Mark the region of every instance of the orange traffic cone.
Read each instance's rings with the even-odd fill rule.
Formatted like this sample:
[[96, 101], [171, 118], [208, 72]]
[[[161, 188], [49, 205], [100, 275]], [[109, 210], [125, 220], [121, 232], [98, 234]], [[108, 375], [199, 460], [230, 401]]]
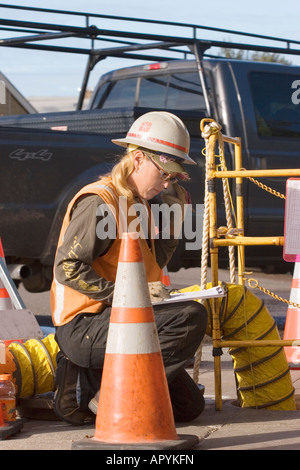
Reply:
[[[1, 279], [0, 280], [0, 310], [10, 310], [14, 309], [14, 306], [12, 301]], [[0, 255], [5, 263], [5, 259], [3, 247], [1, 237], [0, 238]]]
[[[161, 271], [161, 282], [167, 287], [169, 287], [171, 284], [169, 275], [168, 270], [166, 265]], [[159, 230], [157, 226], [155, 226], [155, 234], [157, 235], [159, 232]]]
[[92, 439], [73, 444], [73, 449], [81, 450], [88, 449], [186, 449], [198, 443], [198, 436], [177, 436], [172, 409], [160, 347], [139, 240], [134, 232], [123, 236], [120, 252], [104, 363], [96, 423], [95, 435]]
[[169, 275], [167, 267], [166, 266], [162, 269], [161, 278], [161, 282], [167, 287], [169, 287], [171, 284]]
[[[289, 305], [287, 312], [283, 339], [286, 340], [300, 339], [300, 307]], [[293, 277], [291, 286], [290, 301], [300, 306], [300, 262], [295, 262]], [[283, 347], [289, 364], [291, 369], [300, 369], [300, 347], [295, 346]]]

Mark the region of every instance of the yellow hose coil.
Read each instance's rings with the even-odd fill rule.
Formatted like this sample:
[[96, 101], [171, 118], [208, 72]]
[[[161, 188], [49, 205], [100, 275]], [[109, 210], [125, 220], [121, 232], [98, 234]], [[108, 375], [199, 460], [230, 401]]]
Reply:
[[[283, 348], [279, 346], [262, 347], [230, 348], [229, 352], [233, 359], [233, 366], [237, 384], [237, 393], [240, 406], [244, 407], [263, 408], [281, 410], [295, 410], [294, 388], [292, 384], [289, 367]], [[227, 297], [217, 299], [220, 315], [220, 324], [223, 335], [222, 340], [279, 340], [280, 336], [275, 321], [265, 306], [264, 302], [243, 286], [232, 284], [224, 284], [227, 290]], [[209, 314], [207, 334], [212, 335], [212, 327], [211, 300], [207, 300], [206, 305]], [[200, 290], [200, 286], [195, 285], [181, 291], [191, 291]], [[212, 286], [207, 284], [207, 288]]]
[[50, 357], [55, 371], [57, 365], [56, 362], [56, 357], [59, 350], [59, 347], [57, 343], [54, 338], [54, 334], [50, 334], [42, 340], [42, 343], [45, 345]]
[[[26, 341], [24, 345], [28, 351], [32, 361], [33, 367], [35, 374], [36, 385], [35, 390], [35, 395], [45, 393], [54, 390], [54, 374], [55, 370], [50, 356], [43, 342], [37, 339], [31, 339]], [[22, 382], [26, 381], [26, 376], [22, 376]]]
[[0, 373], [11, 373], [16, 389], [16, 396], [18, 400], [21, 397], [30, 397], [47, 392], [54, 391], [55, 386], [54, 381], [54, 377], [56, 366], [56, 356], [59, 348], [54, 338], [54, 334], [51, 334], [41, 340], [35, 339], [30, 339], [23, 343], [15, 341], [10, 343], [6, 351], [6, 364], [0, 365]]
[[[23, 397], [34, 396], [36, 388], [35, 383], [36, 383], [34, 370], [30, 355], [27, 349], [23, 343], [17, 342], [12, 342], [9, 346], [9, 350], [12, 354], [14, 358], [14, 361], [20, 371], [20, 373], [16, 379], [16, 392], [17, 398]], [[15, 378], [15, 374], [13, 374], [13, 378]]]

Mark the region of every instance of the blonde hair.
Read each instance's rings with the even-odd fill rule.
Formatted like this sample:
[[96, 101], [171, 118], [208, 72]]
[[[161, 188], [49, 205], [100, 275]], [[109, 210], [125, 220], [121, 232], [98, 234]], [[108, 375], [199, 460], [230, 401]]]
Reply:
[[113, 167], [111, 174], [112, 181], [120, 195], [127, 197], [129, 201], [132, 201], [134, 197], [133, 193], [133, 189], [128, 184], [127, 179], [133, 171], [135, 167], [134, 166], [134, 162], [132, 156], [132, 151], [127, 151], [123, 156], [118, 164]]

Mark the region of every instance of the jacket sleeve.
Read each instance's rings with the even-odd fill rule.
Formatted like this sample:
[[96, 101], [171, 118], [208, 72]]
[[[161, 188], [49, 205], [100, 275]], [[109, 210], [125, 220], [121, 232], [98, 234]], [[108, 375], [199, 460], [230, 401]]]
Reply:
[[178, 244], [178, 240], [174, 238], [171, 237], [167, 238], [163, 238], [161, 232], [156, 239], [155, 242], [155, 250], [156, 258], [158, 265], [162, 268], [168, 264], [172, 257], [176, 249]]
[[96, 229], [101, 217], [96, 215], [99, 204], [104, 204], [104, 202], [98, 195], [90, 194], [79, 199], [71, 214], [71, 219], [65, 233], [63, 243], [58, 249], [55, 261], [55, 276], [58, 282], [71, 288], [93, 299], [103, 301], [108, 304], [111, 304], [114, 290], [114, 283], [98, 276], [92, 267], [93, 261], [99, 256], [103, 255], [109, 248], [113, 241], [108, 239], [101, 239], [97, 236]]

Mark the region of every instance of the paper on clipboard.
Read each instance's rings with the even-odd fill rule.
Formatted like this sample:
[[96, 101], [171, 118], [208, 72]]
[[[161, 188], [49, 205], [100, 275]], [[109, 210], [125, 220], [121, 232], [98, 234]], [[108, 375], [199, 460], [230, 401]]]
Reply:
[[300, 239], [299, 235], [300, 231], [300, 178], [288, 178], [286, 185], [286, 199], [285, 210], [284, 233], [284, 242], [283, 257], [285, 261], [292, 262], [296, 262], [300, 261]]
[[220, 286], [217, 286], [209, 289], [190, 292], [178, 293], [170, 294], [170, 298], [167, 298], [162, 301], [160, 301], [153, 304], [155, 305], [169, 303], [181, 302], [186, 301], [192, 300], [212, 298], [219, 297], [224, 297], [226, 294], [225, 290]]

